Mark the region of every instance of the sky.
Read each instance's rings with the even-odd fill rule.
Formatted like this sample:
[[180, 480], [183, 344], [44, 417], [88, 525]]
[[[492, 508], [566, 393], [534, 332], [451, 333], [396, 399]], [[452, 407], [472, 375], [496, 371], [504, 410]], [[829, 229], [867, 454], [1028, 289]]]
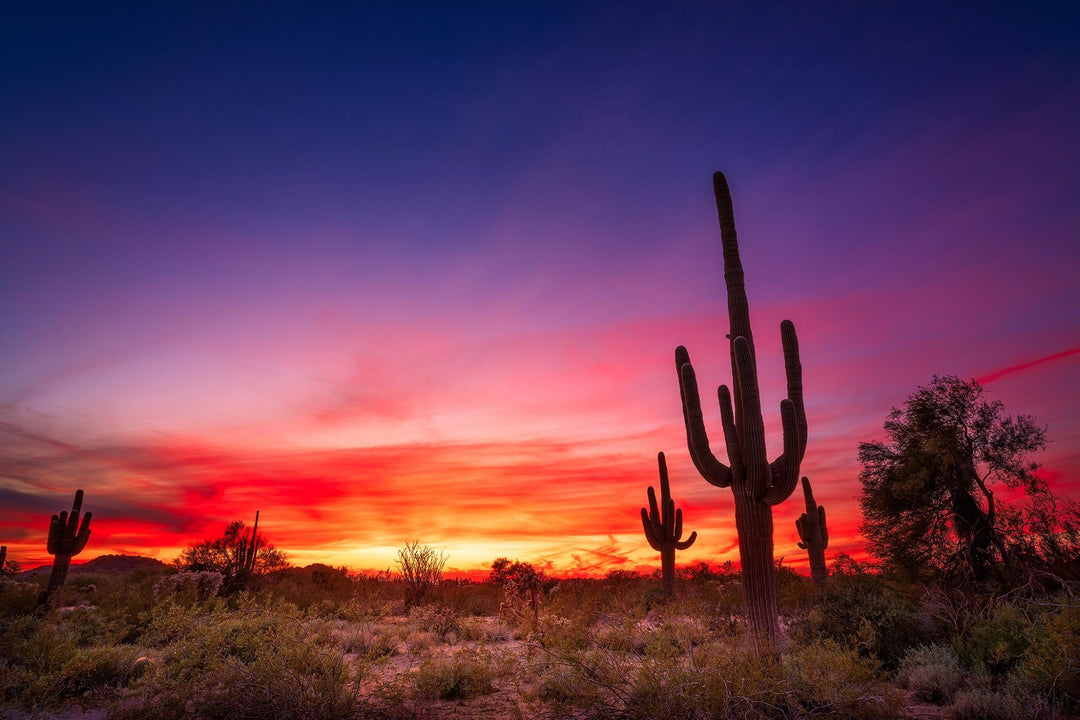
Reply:
[[[731, 184], [756, 342], [770, 457], [780, 454], [779, 409], [784, 383], [778, 324], [793, 319], [801, 343], [809, 432], [804, 468], [829, 516], [830, 550], [866, 557], [859, 531], [857, 443], [882, 439], [887, 412], [938, 373], [981, 379], [989, 397], [1046, 425], [1050, 445], [1037, 458], [1052, 489], [1080, 499], [1080, 182], [1078, 13], [1066, 3], [777, 2], [365, 4], [303, 3], [39, 3], [6, 7], [0, 30], [0, 542], [27, 568], [44, 562], [48, 515], [69, 508], [74, 489], [83, 487], [94, 533], [79, 560], [120, 552], [172, 559], [186, 546], [260, 510], [260, 530], [296, 564], [322, 562], [374, 570], [392, 567], [397, 548], [413, 537], [447, 552], [449, 570], [478, 571], [500, 556], [527, 560], [559, 575], [655, 568], [638, 516], [665, 452], [674, 495], [698, 541], [677, 562], [737, 560], [732, 494], [702, 481], [688, 459], [673, 358], [676, 345], [687, 345], [704, 389], [730, 382], [725, 295], [711, 172], [722, 169]], [[799, 493], [775, 509], [777, 557], [805, 572], [793, 521], [804, 509]], [[705, 390], [706, 418], [720, 447], [718, 415]]]

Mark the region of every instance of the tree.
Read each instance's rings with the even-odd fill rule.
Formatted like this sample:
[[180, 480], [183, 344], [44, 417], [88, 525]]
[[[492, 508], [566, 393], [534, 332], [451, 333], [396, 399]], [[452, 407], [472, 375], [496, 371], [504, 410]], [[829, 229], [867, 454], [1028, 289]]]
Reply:
[[255, 576], [263, 574], [289, 566], [286, 556], [267, 541], [264, 535], [258, 531], [258, 514], [254, 528], [249, 529], [242, 520], [233, 521], [226, 528], [223, 536], [194, 543], [182, 552], [177, 561], [178, 569], [191, 572], [219, 572], [224, 576], [223, 591], [227, 593], [241, 589]]
[[403, 581], [407, 589], [407, 605], [412, 606], [420, 603], [430, 590], [439, 584], [443, 568], [448, 558], [445, 553], [421, 544], [419, 540], [414, 539], [407, 542], [403, 548], [399, 549], [396, 562]]
[[[917, 388], [901, 409], [893, 408], [884, 426], [888, 441], [860, 443], [863, 527], [870, 551], [882, 559], [887, 567], [915, 579], [984, 581], [999, 578], [1009, 565], [1019, 560], [1017, 536], [1009, 530], [1017, 521], [995, 494], [1002, 487], [1044, 500], [1050, 494], [1029, 456], [1046, 446], [1046, 432], [1030, 415], [1008, 416], [1001, 402], [985, 400], [981, 384], [946, 375], [934, 377], [929, 386]], [[1055, 528], [1043, 526], [1037, 531], [1054, 535]]]

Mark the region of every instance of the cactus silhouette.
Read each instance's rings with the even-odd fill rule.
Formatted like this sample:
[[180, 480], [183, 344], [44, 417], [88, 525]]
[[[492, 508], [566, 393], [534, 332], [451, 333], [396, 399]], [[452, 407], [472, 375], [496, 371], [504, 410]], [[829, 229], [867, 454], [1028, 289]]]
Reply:
[[238, 568], [237, 577], [250, 577], [254, 572], [255, 563], [257, 556], [258, 545], [257, 544], [257, 531], [259, 519], [259, 511], [256, 511], [255, 522], [251, 534], [249, 543], [241, 549], [238, 559]]
[[683, 529], [682, 509], [676, 510], [674, 501], [671, 497], [669, 481], [665, 457], [661, 451], [658, 456], [661, 495], [659, 506], [653, 486], [648, 488], [649, 509], [641, 508], [641, 516], [645, 534], [650, 546], [661, 554], [662, 580], [663, 595], [670, 598], [673, 594], [675, 555], [676, 550], [687, 550], [695, 542], [697, 535], [695, 530], [685, 541], [680, 541]]
[[90, 522], [93, 514], [88, 512], [80, 518], [80, 514], [84, 492], [80, 489], [76, 491], [71, 512], [64, 511], [57, 515], [52, 515], [48, 536], [47, 551], [55, 557], [47, 589], [41, 596], [41, 602], [55, 603], [57, 590], [64, 584], [70, 563], [72, 557], [80, 553], [84, 548], [90, 535]]
[[0, 576], [4, 573], [7, 551], [7, 546], [0, 546]]
[[824, 551], [828, 546], [828, 537], [824, 507], [817, 505], [814, 499], [811, 486], [807, 477], [803, 477], [801, 481], [806, 505], [806, 511], [795, 522], [796, 527], [801, 541], [797, 546], [808, 551], [812, 579], [819, 583], [825, 580], [828, 575], [824, 557]]
[[764, 426], [757, 377], [756, 357], [729, 187], [723, 174], [718, 172], [712, 177], [720, 225], [728, 305], [730, 350], [734, 395], [722, 384], [718, 390], [721, 421], [730, 465], [723, 464], [711, 451], [703, 419], [696, 378], [686, 347], [676, 348], [676, 361], [689, 453], [699, 473], [709, 484], [732, 489], [747, 617], [753, 638], [765, 649], [775, 652], [779, 630], [773, 549], [773, 506], [785, 501], [795, 489], [808, 435], [803, 400], [802, 375], [796, 331], [789, 319], [780, 323], [787, 384], [787, 398], [779, 404], [783, 430], [783, 453], [770, 464], [766, 454]]

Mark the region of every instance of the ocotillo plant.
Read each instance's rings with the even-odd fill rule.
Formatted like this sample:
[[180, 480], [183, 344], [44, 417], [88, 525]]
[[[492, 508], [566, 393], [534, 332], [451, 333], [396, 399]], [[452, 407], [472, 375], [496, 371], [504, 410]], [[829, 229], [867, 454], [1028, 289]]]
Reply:
[[802, 477], [802, 487], [807, 510], [795, 522], [800, 540], [799, 547], [808, 551], [812, 579], [819, 583], [824, 581], [828, 575], [824, 557], [824, 551], [828, 545], [828, 538], [824, 507], [817, 505], [814, 499], [811, 486], [807, 477]]
[[685, 541], [680, 541], [683, 529], [682, 509], [675, 510], [675, 501], [671, 498], [669, 481], [665, 457], [661, 451], [658, 456], [661, 495], [659, 506], [653, 486], [648, 488], [649, 509], [641, 508], [641, 516], [645, 535], [651, 547], [661, 553], [662, 583], [663, 595], [668, 598], [673, 595], [675, 562], [675, 551], [688, 549], [695, 542], [697, 535], [695, 530]]
[[72, 557], [80, 553], [84, 548], [90, 535], [90, 524], [92, 513], [88, 512], [80, 518], [80, 514], [84, 492], [80, 489], [76, 491], [71, 512], [64, 511], [57, 515], [53, 515], [51, 519], [47, 544], [47, 551], [55, 557], [47, 589], [41, 598], [43, 602], [55, 602], [56, 593], [64, 583]]
[[676, 349], [676, 363], [689, 451], [697, 470], [707, 482], [722, 488], [730, 487], [733, 493], [746, 611], [753, 638], [765, 648], [775, 652], [778, 632], [778, 620], [773, 549], [773, 507], [787, 499], [796, 487], [808, 436], [803, 402], [802, 373], [795, 328], [789, 319], [780, 324], [787, 383], [787, 397], [780, 405], [783, 433], [783, 453], [770, 463], [766, 455], [764, 426], [757, 377], [756, 357], [729, 188], [723, 173], [716, 172], [713, 181], [721, 233], [729, 318], [729, 333], [734, 399], [727, 386], [721, 385], [718, 390], [721, 419], [730, 466], [721, 462], [711, 451], [703, 419], [696, 378], [687, 350], [681, 346]]

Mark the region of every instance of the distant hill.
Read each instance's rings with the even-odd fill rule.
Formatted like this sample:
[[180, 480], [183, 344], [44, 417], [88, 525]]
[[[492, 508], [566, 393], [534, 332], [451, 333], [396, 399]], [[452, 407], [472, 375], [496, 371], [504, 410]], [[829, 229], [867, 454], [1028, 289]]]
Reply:
[[[159, 572], [166, 570], [169, 566], [165, 563], [157, 559], [134, 555], [103, 555], [78, 565], [73, 564], [69, 570], [69, 576], [84, 573], [126, 574], [140, 570]], [[52, 565], [43, 565], [20, 574], [24, 577], [30, 577], [50, 573]]]

